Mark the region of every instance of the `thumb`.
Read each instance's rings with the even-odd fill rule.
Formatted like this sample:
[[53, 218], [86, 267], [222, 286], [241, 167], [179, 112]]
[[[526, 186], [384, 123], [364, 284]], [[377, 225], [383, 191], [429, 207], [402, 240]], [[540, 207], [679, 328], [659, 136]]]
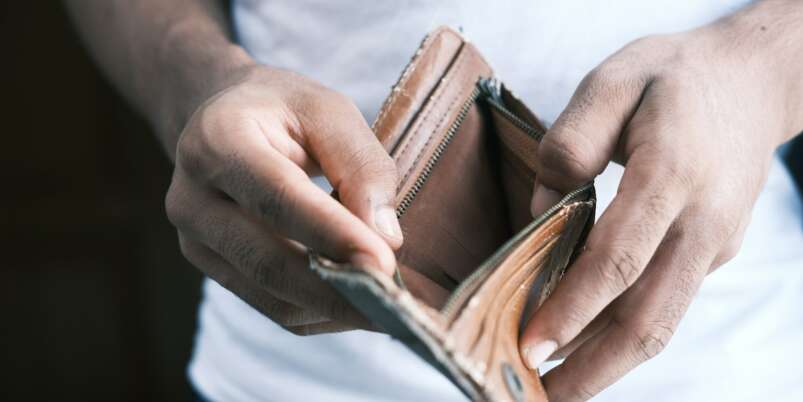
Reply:
[[603, 171], [614, 155], [620, 136], [639, 103], [641, 95], [647, 84], [647, 80], [621, 63], [611, 59], [593, 70], [582, 80], [567, 106], [544, 137], [538, 148], [536, 164], [538, 175], [534, 185], [531, 210], [534, 216], [542, 213], [559, 201], [562, 195], [591, 181]]
[[378, 233], [390, 247], [396, 249], [400, 247], [403, 241], [403, 235], [395, 211], [395, 202], [397, 182], [397, 170], [394, 162], [372, 131], [355, 105], [341, 95], [339, 100], [330, 104], [330, 109], [327, 113], [319, 115], [326, 124], [315, 124], [314, 130], [325, 130], [326, 135], [311, 135], [309, 144], [325, 175], [337, 192], [341, 203]]

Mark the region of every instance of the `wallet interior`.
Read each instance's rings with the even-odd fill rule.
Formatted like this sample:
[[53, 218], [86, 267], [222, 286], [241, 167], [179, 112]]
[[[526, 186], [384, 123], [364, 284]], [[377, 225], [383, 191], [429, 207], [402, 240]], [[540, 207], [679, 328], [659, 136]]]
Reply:
[[536, 171], [536, 151], [545, 129], [535, 116], [497, 80], [475, 48], [456, 33], [445, 27], [428, 36], [383, 107], [373, 128], [396, 163], [400, 175], [396, 210], [404, 235], [404, 245], [397, 251], [398, 271], [392, 279], [375, 270], [338, 263], [311, 253], [311, 267], [376, 324], [405, 344], [456, 383], [474, 401], [546, 401], [546, 396], [537, 375], [526, 368], [518, 353], [519, 326], [528, 297], [538, 288], [537, 302], [543, 301], [577, 252], [593, 222], [594, 197], [592, 184], [575, 190], [543, 214], [533, 219], [529, 208]]
[[435, 283], [446, 292], [434, 293], [431, 287], [410, 283], [410, 291], [433, 308], [442, 308], [453, 291], [502, 245], [532, 220], [529, 207], [535, 176], [533, 162], [539, 140], [545, 129], [531, 114], [514, 114], [506, 104], [519, 102], [493, 78], [480, 78], [468, 96], [460, 102], [455, 119], [441, 123], [442, 132], [439, 138], [429, 138], [422, 144], [416, 144], [415, 131], [400, 140], [390, 154], [402, 163], [410, 148], [418, 145], [422, 149], [412, 165], [401, 171], [397, 210], [405, 241], [397, 256], [399, 263], [409, 269], [400, 270], [402, 281], [419, 282], [418, 274]]

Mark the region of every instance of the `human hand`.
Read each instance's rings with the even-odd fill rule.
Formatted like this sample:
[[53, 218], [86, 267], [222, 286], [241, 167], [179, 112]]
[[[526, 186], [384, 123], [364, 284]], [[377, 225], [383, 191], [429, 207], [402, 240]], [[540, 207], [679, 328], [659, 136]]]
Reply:
[[567, 356], [565, 361], [543, 377], [551, 401], [579, 401], [591, 398], [638, 365], [663, 350], [705, 276], [736, 254], [777, 145], [802, 130], [800, 92], [801, 30], [782, 23], [791, 15], [801, 18], [801, 3], [781, 7], [782, 2], [764, 2], [717, 23], [690, 32], [640, 39], [615, 53], [585, 77], [568, 105], [543, 140], [539, 150], [539, 178], [533, 198], [533, 213], [543, 211], [564, 193], [594, 179], [612, 159], [626, 166], [617, 195], [591, 232], [585, 248], [553, 293], [528, 322], [520, 341], [522, 355], [532, 368], [551, 357]]
[[[396, 265], [393, 249], [401, 246], [403, 238], [394, 210], [397, 176], [395, 164], [373, 134], [355, 105], [346, 97], [298, 74], [254, 65], [242, 79], [214, 95], [198, 108], [187, 123], [178, 142], [174, 175], [166, 199], [167, 214], [178, 231], [182, 251], [186, 258], [206, 274], [285, 328], [300, 335], [370, 326], [345, 300], [307, 268], [306, 246], [337, 260], [351, 262], [392, 274]], [[339, 202], [314, 184], [309, 177], [323, 172], [339, 195]]]

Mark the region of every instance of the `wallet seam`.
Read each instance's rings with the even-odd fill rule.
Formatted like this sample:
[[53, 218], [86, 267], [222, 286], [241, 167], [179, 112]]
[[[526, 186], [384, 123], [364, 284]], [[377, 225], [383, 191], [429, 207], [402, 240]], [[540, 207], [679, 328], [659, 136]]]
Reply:
[[[461, 97], [463, 91], [458, 91], [451, 99], [445, 111], [438, 117], [439, 121], [431, 131], [426, 141], [421, 148], [418, 154], [405, 172], [397, 187], [397, 192], [401, 189], [427, 150], [435, 135], [441, 128], [457, 102]], [[414, 141], [412, 140], [417, 137], [425, 125], [433, 111], [443, 98], [459, 79], [450, 79], [446, 84], [432, 100], [432, 107], [429, 107], [423, 116], [415, 122], [416, 127], [409, 137], [397, 158], [400, 159], [411, 149], [410, 146]], [[466, 60], [469, 55], [461, 51], [461, 54], [457, 57], [455, 69], [447, 73], [444, 78], [449, 75], [453, 75], [459, 77], [465, 65], [467, 65]]]
[[[375, 129], [383, 124], [387, 114], [392, 109], [400, 95], [403, 95], [402, 90], [417, 69], [427, 53], [433, 52], [430, 42], [434, 41], [441, 36], [441, 32], [455, 33], [449, 29], [441, 28], [427, 35], [421, 43], [419, 47], [410, 62], [402, 73], [396, 84], [392, 88], [390, 98], [384, 103], [379, 112], [372, 125], [372, 129]], [[457, 35], [464, 44], [465, 41], [462, 36]]]
[[408, 66], [402, 74], [398, 82], [391, 90], [391, 96], [387, 103], [382, 107], [372, 127], [376, 127], [383, 123], [386, 115], [396, 102], [402, 89], [416, 70], [424, 55], [430, 48], [426, 46], [430, 40], [434, 40], [435, 36], [426, 38], [422, 43]]

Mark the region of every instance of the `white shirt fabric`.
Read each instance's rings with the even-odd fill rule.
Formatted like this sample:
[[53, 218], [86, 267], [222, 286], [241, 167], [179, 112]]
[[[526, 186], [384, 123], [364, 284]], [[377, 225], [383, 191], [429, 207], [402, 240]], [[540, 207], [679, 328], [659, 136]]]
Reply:
[[[410, 0], [406, 1], [235, 0], [232, 13], [239, 41], [260, 62], [304, 73], [353, 98], [370, 122], [425, 33], [442, 24], [458, 27], [481, 49], [502, 79], [547, 123], [555, 120], [585, 73], [630, 41], [649, 34], [675, 32], [705, 24], [746, 4], [746, 0], [659, 1], [524, 1], [492, 2], [475, 0], [447, 1]], [[766, 186], [758, 200], [740, 254], [707, 278], [666, 350], [593, 399], [597, 401], [803, 401], [803, 207], [785, 167], [777, 160], [773, 163]], [[465, 401], [462, 395], [449, 381], [387, 335], [359, 331], [302, 338], [288, 333], [209, 279], [205, 281], [193, 359], [188, 370], [193, 384], [203, 396], [214, 402], [290, 401]], [[613, 165], [597, 180], [601, 212], [613, 197], [622, 169]]]

